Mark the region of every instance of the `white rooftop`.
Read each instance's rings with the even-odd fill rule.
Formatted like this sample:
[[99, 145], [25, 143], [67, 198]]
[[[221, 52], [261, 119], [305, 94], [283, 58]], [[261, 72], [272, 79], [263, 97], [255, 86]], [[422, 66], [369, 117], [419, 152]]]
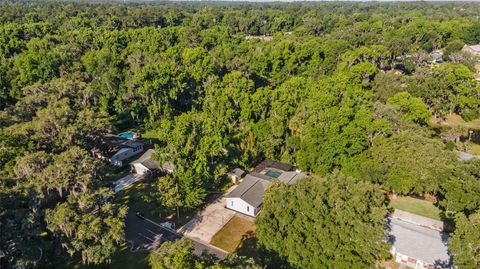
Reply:
[[469, 46], [470, 48], [478, 52], [480, 52], [480, 44], [476, 44], [478, 45], [473, 45]]

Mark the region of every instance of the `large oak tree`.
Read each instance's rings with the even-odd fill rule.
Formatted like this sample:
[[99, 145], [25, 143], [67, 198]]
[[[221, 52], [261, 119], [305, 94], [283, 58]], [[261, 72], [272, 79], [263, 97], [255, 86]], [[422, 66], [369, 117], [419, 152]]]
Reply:
[[387, 237], [385, 229], [385, 216], [387, 212], [383, 195], [379, 192], [377, 187], [369, 183], [359, 181], [339, 173], [335, 173], [320, 179], [316, 178], [308, 178], [300, 181], [293, 185], [275, 184], [269, 188], [264, 199], [263, 209], [257, 220], [257, 235], [261, 244], [267, 249], [276, 252], [287, 260], [293, 267], [300, 268], [371, 268], [378, 261], [388, 256], [388, 246], [385, 241]]

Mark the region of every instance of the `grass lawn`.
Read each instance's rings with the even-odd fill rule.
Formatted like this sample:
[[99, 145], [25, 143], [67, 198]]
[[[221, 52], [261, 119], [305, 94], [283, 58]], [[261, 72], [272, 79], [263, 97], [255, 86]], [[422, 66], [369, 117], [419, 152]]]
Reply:
[[434, 118], [432, 118], [432, 122], [434, 125], [447, 126], [459, 126], [468, 128], [472, 129], [476, 129], [480, 130], [480, 118], [467, 122], [464, 121], [460, 116], [455, 114], [450, 114], [452, 115], [447, 116], [445, 120], [441, 120]]
[[398, 197], [397, 199], [390, 201], [390, 205], [394, 208], [405, 211], [415, 214], [434, 219], [440, 220], [440, 210], [436, 207], [430, 202], [410, 197]]
[[81, 256], [76, 256], [71, 258], [52, 268], [55, 269], [116, 269], [146, 269], [150, 268], [148, 261], [148, 252], [144, 251], [130, 252], [127, 245], [125, 243], [120, 251], [115, 254], [112, 258], [111, 264], [95, 265], [83, 265], [81, 262]]
[[210, 243], [213, 245], [225, 250], [229, 252], [235, 252], [244, 240], [254, 237], [254, 233], [256, 228], [254, 223], [241, 217], [234, 216], [223, 228], [214, 235]]
[[106, 165], [101, 169], [100, 174], [101, 178], [104, 183], [112, 183], [117, 180], [126, 176], [130, 173], [130, 166], [118, 167], [111, 165]]
[[472, 143], [469, 146], [468, 154], [469, 153], [475, 155], [480, 155], [480, 145]]
[[407, 268], [404, 266], [402, 266], [395, 262], [396, 261], [392, 258], [388, 260], [382, 262], [383, 267], [388, 268], [394, 269]]
[[146, 217], [157, 222], [161, 222], [162, 217], [163, 219], [161, 208], [152, 200], [154, 199], [153, 194], [155, 191], [155, 184], [150, 182], [143, 180], [135, 183], [130, 186], [126, 189], [116, 198], [120, 203], [128, 206], [130, 212], [135, 212], [139, 211]]

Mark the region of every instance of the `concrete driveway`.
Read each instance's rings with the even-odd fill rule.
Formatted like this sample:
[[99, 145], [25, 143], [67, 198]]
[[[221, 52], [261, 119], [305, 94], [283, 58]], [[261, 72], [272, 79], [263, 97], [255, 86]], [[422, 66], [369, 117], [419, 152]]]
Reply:
[[128, 174], [128, 175], [114, 182], [114, 192], [117, 193], [125, 189], [136, 182], [141, 180], [145, 177], [143, 175], [133, 174]]
[[225, 196], [237, 187], [233, 186], [224, 194], [215, 200], [210, 204], [194, 218], [189, 222], [177, 230], [180, 233], [185, 235], [186, 237], [198, 240], [202, 242], [209, 243], [214, 235], [235, 215], [235, 212], [226, 208], [225, 207]]

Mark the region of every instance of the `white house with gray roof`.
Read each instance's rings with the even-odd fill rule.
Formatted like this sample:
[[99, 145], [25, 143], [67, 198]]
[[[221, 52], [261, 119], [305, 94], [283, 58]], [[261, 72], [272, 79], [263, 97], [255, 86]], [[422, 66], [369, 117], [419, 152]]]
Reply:
[[464, 45], [463, 49], [462, 50], [470, 53], [477, 56], [480, 56], [480, 44], [476, 44], [478, 45]]
[[393, 217], [389, 219], [390, 232], [389, 235], [389, 240], [392, 245], [391, 253], [397, 263], [416, 269], [435, 268], [454, 268], [451, 262], [451, 258], [449, 253], [447, 244], [448, 236], [437, 229], [432, 229], [421, 224]]
[[173, 171], [173, 166], [170, 162], [166, 162], [161, 166], [154, 160], [151, 157], [154, 152], [154, 150], [152, 149], [148, 149], [142, 156], [136, 160], [130, 163], [132, 172], [137, 175], [149, 175], [153, 174], [158, 171], [168, 173], [172, 173]]
[[273, 181], [278, 180], [287, 184], [292, 184], [307, 176], [299, 171], [289, 171], [293, 167], [287, 164], [283, 164], [275, 161], [265, 160], [253, 170], [254, 172], [247, 174], [236, 188], [226, 196], [226, 207], [230, 209], [249, 216], [256, 217], [260, 211], [263, 203], [263, 194]]
[[144, 151], [144, 143], [137, 139], [127, 139], [123, 137], [108, 134], [94, 137], [90, 139], [94, 146], [91, 150], [92, 154], [99, 159], [107, 161], [116, 166], [123, 166], [125, 160]]

